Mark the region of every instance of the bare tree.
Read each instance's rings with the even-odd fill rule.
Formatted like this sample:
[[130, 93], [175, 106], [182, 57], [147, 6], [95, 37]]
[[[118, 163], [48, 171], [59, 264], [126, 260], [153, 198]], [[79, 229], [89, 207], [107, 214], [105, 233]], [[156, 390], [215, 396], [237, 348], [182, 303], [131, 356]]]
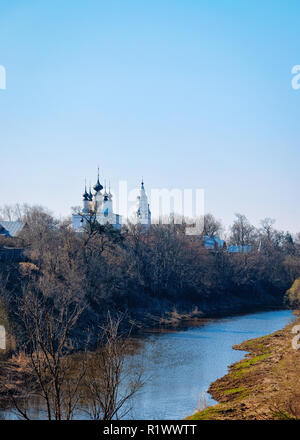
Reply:
[[231, 233], [230, 240], [233, 244], [243, 246], [251, 244], [251, 243], [255, 229], [249, 222], [245, 215], [239, 214], [235, 214], [236, 218], [233, 224], [230, 229], [231, 229]]
[[273, 226], [275, 223], [275, 219], [272, 219], [268, 217], [261, 220], [260, 225], [261, 223], [261, 232], [270, 242], [272, 239], [273, 233], [274, 231]]
[[16, 204], [14, 205], [4, 205], [4, 206], [0, 208], [0, 218], [1, 220], [14, 221], [21, 221], [22, 219], [24, 208], [25, 205]]
[[89, 362], [88, 370], [85, 381], [86, 395], [88, 403], [88, 413], [92, 419], [103, 420], [110, 420], [117, 418], [124, 417], [130, 409], [129, 403], [137, 392], [143, 385], [143, 371], [141, 367], [136, 367], [135, 371], [127, 362], [128, 348], [128, 337], [125, 337], [120, 334], [120, 326], [123, 316], [119, 316], [114, 320], [108, 312], [106, 325], [102, 329], [102, 337], [98, 351], [94, 354]]
[[207, 235], [211, 237], [216, 237], [222, 233], [223, 229], [221, 221], [215, 219], [215, 217], [211, 214], [209, 213], [204, 215], [204, 235]]
[[27, 408], [26, 402], [34, 397], [40, 397], [45, 405], [48, 420], [72, 419], [80, 398], [80, 385], [85, 373], [85, 362], [80, 366], [76, 365], [76, 375], [72, 374], [74, 363], [69, 355], [73, 347], [70, 341], [70, 334], [77, 322], [83, 308], [73, 303], [69, 297], [63, 296], [54, 305], [53, 301], [38, 294], [32, 289], [27, 289], [19, 306], [19, 315], [25, 329], [26, 344], [25, 352], [29, 359], [29, 363], [33, 376], [33, 380], [25, 391], [21, 400], [11, 396], [15, 406], [21, 416], [26, 419], [30, 418]]

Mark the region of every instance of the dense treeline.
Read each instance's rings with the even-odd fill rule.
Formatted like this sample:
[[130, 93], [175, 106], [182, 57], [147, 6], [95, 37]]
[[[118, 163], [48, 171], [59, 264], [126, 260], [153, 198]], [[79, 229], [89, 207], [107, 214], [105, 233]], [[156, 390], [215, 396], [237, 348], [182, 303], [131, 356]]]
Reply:
[[[1, 282], [0, 293], [3, 304], [9, 304], [8, 309], [13, 316], [16, 301], [33, 289], [50, 302], [55, 302], [59, 298], [71, 298], [74, 305], [85, 306], [74, 332], [79, 338], [88, 333], [93, 336], [92, 329], [100, 323], [108, 313], [126, 312], [130, 321], [135, 321], [137, 325], [153, 325], [154, 321], [175, 309], [179, 312], [188, 313], [197, 307], [202, 312], [212, 315], [261, 307], [282, 305], [284, 293], [300, 274], [300, 240], [287, 232], [276, 231], [272, 219], [262, 220], [260, 229], [252, 226], [245, 216], [238, 214], [230, 230], [224, 248], [205, 249], [203, 238], [205, 234], [215, 238], [223, 233], [222, 225], [210, 214], [205, 216], [204, 230], [201, 236], [185, 235], [185, 224], [153, 225], [148, 233], [136, 225], [125, 226], [121, 234], [109, 226], [101, 226], [91, 219], [84, 233], [78, 235], [71, 229], [68, 221], [59, 222], [46, 210], [40, 207], [26, 207], [7, 207], [2, 210], [2, 217], [11, 220], [18, 218], [27, 224], [19, 238], [11, 239], [1, 238], [2, 245], [14, 245], [25, 249], [26, 261], [19, 263], [1, 263]], [[253, 245], [250, 253], [229, 253], [227, 247], [231, 244], [244, 246]]]

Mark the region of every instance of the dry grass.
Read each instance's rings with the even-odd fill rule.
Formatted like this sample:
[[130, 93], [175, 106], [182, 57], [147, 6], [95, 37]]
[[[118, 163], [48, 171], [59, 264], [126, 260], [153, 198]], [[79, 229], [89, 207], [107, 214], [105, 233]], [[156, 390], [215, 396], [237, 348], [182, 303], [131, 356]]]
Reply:
[[171, 312], [167, 312], [165, 317], [161, 317], [159, 320], [159, 324], [163, 326], [176, 327], [177, 327], [183, 324], [181, 323], [187, 322], [191, 322], [197, 320], [197, 321], [203, 316], [203, 312], [202, 312], [196, 307], [189, 313], [179, 313], [175, 307], [174, 308]]

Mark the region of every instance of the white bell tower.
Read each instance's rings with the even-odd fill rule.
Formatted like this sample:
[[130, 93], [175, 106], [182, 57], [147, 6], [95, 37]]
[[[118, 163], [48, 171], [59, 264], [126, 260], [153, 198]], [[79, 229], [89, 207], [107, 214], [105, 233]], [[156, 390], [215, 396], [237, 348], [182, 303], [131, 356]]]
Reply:
[[145, 191], [144, 184], [143, 180], [142, 179], [140, 192], [137, 198], [137, 203], [136, 207], [137, 207], [136, 213], [137, 223], [149, 229], [151, 224], [151, 212], [149, 206], [148, 199]]

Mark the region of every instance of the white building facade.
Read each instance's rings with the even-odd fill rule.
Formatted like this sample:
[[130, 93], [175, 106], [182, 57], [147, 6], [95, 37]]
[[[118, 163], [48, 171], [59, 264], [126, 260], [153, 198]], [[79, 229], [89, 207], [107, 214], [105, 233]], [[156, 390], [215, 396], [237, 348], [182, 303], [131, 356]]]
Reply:
[[[90, 186], [88, 193], [86, 186], [83, 195], [82, 203], [83, 205], [81, 211], [72, 214], [72, 227], [75, 231], [80, 232], [84, 231], [88, 219], [93, 217], [101, 225], [109, 224], [120, 231], [122, 227], [122, 216], [113, 212], [113, 206], [112, 195], [109, 187], [108, 193], [107, 191], [100, 182], [99, 173], [98, 169], [98, 178], [96, 183], [93, 188], [94, 192], [93, 194]], [[142, 180], [140, 190], [137, 198], [135, 214], [135, 222], [147, 229], [149, 229], [151, 224], [151, 213], [147, 197], [144, 186], [144, 182]]]
[[[82, 232], [86, 226], [88, 217], [95, 216], [95, 220], [102, 225], [111, 224], [115, 229], [121, 230], [122, 224], [122, 217], [114, 212], [113, 211], [112, 195], [109, 188], [108, 193], [103, 187], [99, 178], [99, 169], [97, 182], [93, 188], [95, 192], [92, 194], [91, 186], [88, 193], [85, 185], [85, 191], [83, 195], [83, 206], [81, 212], [72, 214], [72, 228], [78, 232]], [[104, 192], [102, 192], [103, 188]]]

